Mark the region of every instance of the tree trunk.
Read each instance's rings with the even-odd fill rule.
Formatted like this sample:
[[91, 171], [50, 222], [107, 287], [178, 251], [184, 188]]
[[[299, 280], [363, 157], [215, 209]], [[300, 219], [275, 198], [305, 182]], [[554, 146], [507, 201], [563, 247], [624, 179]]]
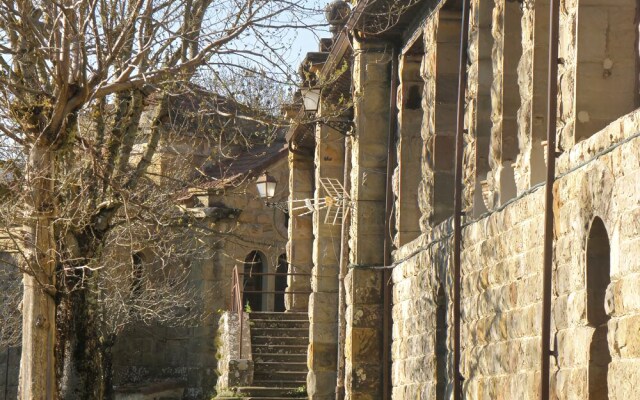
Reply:
[[112, 400], [116, 397], [113, 388], [113, 347], [115, 344], [114, 338], [110, 338], [105, 341], [102, 351], [103, 355], [104, 388], [104, 400]]
[[[64, 296], [58, 308], [57, 320], [58, 324], [58, 359], [60, 375], [59, 393], [61, 399], [96, 400], [103, 399], [105, 390], [104, 384], [103, 357], [99, 330], [95, 323], [96, 310], [92, 309], [94, 303], [90, 300], [92, 295], [89, 289], [77, 289]], [[92, 279], [85, 275], [84, 279]]]
[[23, 318], [22, 353], [18, 394], [20, 399], [29, 400], [56, 399], [55, 366], [55, 303], [54, 299], [56, 255], [53, 222], [55, 217], [54, 196], [54, 155], [49, 146], [39, 143], [33, 146], [30, 153], [27, 170], [28, 184], [30, 188], [31, 214], [26, 228], [28, 233], [25, 245], [28, 258], [26, 267], [30, 273], [24, 274], [23, 281], [24, 289], [22, 306]]

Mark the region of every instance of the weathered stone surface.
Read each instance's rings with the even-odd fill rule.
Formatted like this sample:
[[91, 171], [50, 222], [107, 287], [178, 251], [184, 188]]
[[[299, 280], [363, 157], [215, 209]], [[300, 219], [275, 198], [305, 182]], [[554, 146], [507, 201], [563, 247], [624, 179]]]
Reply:
[[240, 386], [250, 386], [253, 380], [253, 363], [251, 351], [251, 340], [249, 320], [249, 314], [243, 314], [244, 320], [242, 327], [242, 358], [240, 358], [239, 339], [240, 341], [240, 325], [238, 314], [233, 312], [224, 312], [220, 319], [218, 332], [218, 336], [216, 340], [217, 345], [218, 369], [219, 373], [216, 388], [219, 391], [223, 391]]

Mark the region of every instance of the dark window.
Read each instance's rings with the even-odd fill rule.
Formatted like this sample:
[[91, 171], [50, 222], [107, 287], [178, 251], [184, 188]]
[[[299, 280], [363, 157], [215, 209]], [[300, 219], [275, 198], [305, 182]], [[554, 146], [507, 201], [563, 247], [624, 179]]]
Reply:
[[594, 330], [589, 351], [588, 384], [589, 400], [608, 400], [608, 384], [607, 380], [608, 366], [611, 361], [611, 357], [607, 339], [609, 317], [605, 309], [605, 299], [607, 287], [610, 283], [610, 246], [607, 231], [602, 220], [596, 217], [592, 223], [587, 244], [587, 317], [588, 323]]
[[275, 290], [276, 291], [274, 301], [274, 311], [279, 312], [285, 311], [285, 303], [284, 299], [285, 291], [287, 287], [287, 279], [288, 265], [286, 257], [286, 254], [281, 254], [278, 259], [278, 264], [276, 269]]
[[243, 304], [244, 306], [248, 305], [252, 311], [262, 311], [263, 280], [264, 264], [262, 255], [257, 251], [253, 251], [246, 257], [244, 265], [243, 286]]

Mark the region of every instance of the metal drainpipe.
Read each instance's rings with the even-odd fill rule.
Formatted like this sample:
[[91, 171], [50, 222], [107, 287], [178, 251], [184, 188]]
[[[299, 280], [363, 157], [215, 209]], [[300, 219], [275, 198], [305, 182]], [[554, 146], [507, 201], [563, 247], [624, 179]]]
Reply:
[[[345, 396], [345, 385], [344, 387], [345, 370], [344, 349], [346, 334], [346, 294], [344, 284], [344, 280], [347, 273], [348, 258], [349, 256], [348, 237], [351, 213], [348, 212], [349, 206], [346, 202], [343, 206], [343, 223], [341, 229], [341, 239], [339, 277], [339, 293], [338, 316], [338, 329], [337, 370], [337, 382], [335, 395], [336, 400], [342, 400]], [[350, 193], [350, 179], [349, 179], [351, 159], [351, 137], [345, 137], [345, 155], [343, 185], [346, 193]]]
[[460, 43], [459, 71], [457, 113], [457, 120], [455, 162], [454, 205], [454, 245], [453, 266], [454, 272], [453, 286], [454, 342], [454, 362], [454, 400], [462, 400], [462, 379], [460, 370], [461, 350], [461, 255], [462, 229], [461, 225], [462, 211], [462, 188], [464, 132], [465, 91], [467, 84], [468, 45], [469, 27], [470, 0], [463, 0], [462, 21]]
[[[388, 142], [386, 192], [384, 246], [384, 266], [390, 266], [392, 262], [391, 252], [393, 239], [392, 234], [393, 225], [391, 220], [394, 202], [394, 196], [392, 190], [392, 176], [397, 163], [395, 147], [397, 132], [397, 92], [398, 84], [399, 44], [395, 41], [392, 45], [391, 75], [389, 113], [389, 131]], [[383, 272], [382, 286], [383, 292], [383, 363], [382, 367], [383, 379], [383, 399], [391, 399], [392, 386], [391, 375], [392, 364], [391, 353], [392, 319], [391, 309], [392, 298], [391, 269], [385, 268]]]
[[554, 198], [553, 193], [553, 186], [555, 178], [556, 141], [557, 99], [558, 89], [557, 85], [558, 73], [559, 10], [561, 0], [551, 0], [550, 13], [549, 58], [548, 83], [547, 138], [547, 171], [545, 191], [545, 206], [543, 287], [542, 310], [541, 359], [541, 400], [548, 400], [550, 395], [550, 361], [551, 351], [550, 346], [551, 328], [552, 274], [553, 250], [553, 226], [554, 222], [553, 209]]

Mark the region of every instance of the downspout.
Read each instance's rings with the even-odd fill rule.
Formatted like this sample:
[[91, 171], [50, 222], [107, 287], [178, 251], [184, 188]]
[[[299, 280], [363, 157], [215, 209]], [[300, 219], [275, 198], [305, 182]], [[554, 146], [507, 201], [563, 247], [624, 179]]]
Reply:
[[[345, 367], [344, 350], [346, 334], [346, 294], [344, 285], [344, 281], [347, 271], [349, 253], [348, 238], [351, 214], [349, 211], [349, 205], [345, 202], [342, 210], [344, 218], [341, 229], [340, 254], [339, 280], [338, 321], [338, 338], [337, 361], [337, 380], [335, 396], [335, 400], [343, 400], [345, 396]], [[345, 136], [345, 153], [343, 185], [346, 193], [350, 193], [351, 138]]]
[[549, 400], [550, 392], [550, 357], [552, 353], [550, 348], [551, 330], [552, 276], [553, 248], [553, 226], [554, 222], [553, 209], [554, 198], [553, 191], [553, 186], [555, 179], [557, 102], [558, 86], [558, 52], [559, 30], [559, 18], [560, 0], [551, 0], [550, 11], [549, 61], [548, 80], [547, 141], [547, 172], [545, 190], [545, 210], [544, 233], [542, 320], [541, 351], [541, 400]]
[[[398, 121], [397, 99], [399, 52], [399, 43], [393, 42], [391, 66], [391, 74], [389, 114], [389, 126], [386, 183], [385, 221], [384, 244], [384, 265], [389, 267], [392, 263], [391, 255], [393, 239], [393, 227], [391, 219], [393, 214], [394, 198], [392, 187], [392, 179], [397, 160], [395, 147]], [[382, 367], [383, 399], [391, 399], [392, 384], [391, 377], [392, 362], [391, 355], [392, 319], [392, 283], [391, 278], [393, 269], [385, 268], [383, 272], [382, 286], [383, 292], [383, 363]]]
[[460, 371], [461, 349], [461, 256], [462, 228], [461, 224], [462, 214], [462, 196], [463, 188], [462, 184], [463, 166], [464, 137], [465, 129], [464, 125], [465, 99], [465, 94], [467, 83], [468, 46], [469, 26], [470, 0], [463, 0], [462, 21], [460, 43], [459, 72], [458, 91], [456, 143], [455, 158], [454, 204], [454, 243], [453, 266], [454, 271], [453, 288], [454, 339], [453, 352], [454, 375], [453, 380], [454, 386], [453, 390], [454, 400], [462, 400], [462, 376]]

